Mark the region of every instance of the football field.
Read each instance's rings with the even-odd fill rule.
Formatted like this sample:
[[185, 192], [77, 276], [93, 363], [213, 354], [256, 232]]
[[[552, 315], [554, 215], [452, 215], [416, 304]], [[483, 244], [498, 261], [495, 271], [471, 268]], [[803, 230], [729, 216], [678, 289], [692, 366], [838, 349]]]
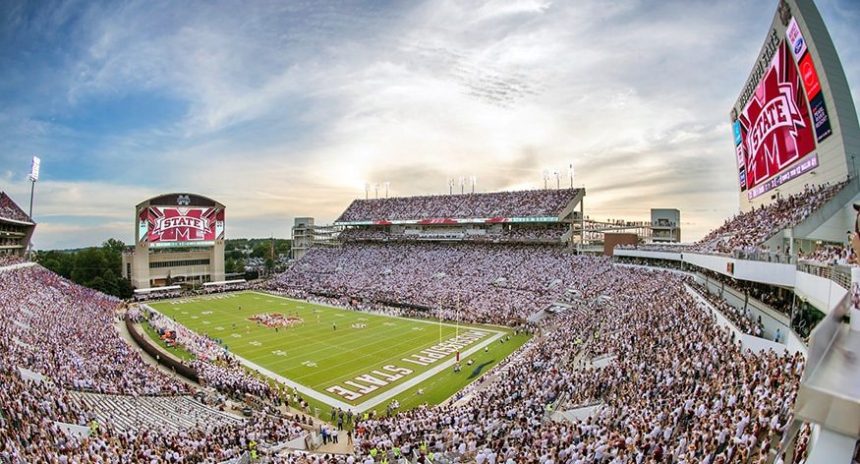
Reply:
[[[423, 403], [438, 403], [480, 376], [527, 340], [525, 335], [514, 336], [508, 328], [449, 324], [429, 320], [392, 317], [342, 309], [256, 292], [240, 292], [153, 303], [149, 306], [194, 331], [220, 340], [223, 346], [253, 369], [324, 404], [356, 410], [381, 409], [394, 398], [405, 408]], [[453, 367], [458, 350], [462, 360], [462, 371], [455, 374]]]

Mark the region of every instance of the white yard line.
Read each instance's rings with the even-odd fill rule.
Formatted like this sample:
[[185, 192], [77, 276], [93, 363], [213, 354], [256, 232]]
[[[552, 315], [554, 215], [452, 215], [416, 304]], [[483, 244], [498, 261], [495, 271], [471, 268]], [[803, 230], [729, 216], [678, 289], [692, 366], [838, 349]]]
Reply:
[[[243, 365], [295, 390], [306, 396], [326, 404], [346, 410], [351, 410], [355, 413], [360, 413], [389, 400], [395, 396], [423, 382], [455, 364], [456, 360], [453, 356], [433, 367], [385, 392], [379, 394], [355, 406], [351, 405], [336, 398], [289, 379], [238, 355], [230, 350], [233, 356]], [[462, 359], [473, 354], [501, 338], [506, 333], [501, 331], [468, 325], [463, 325], [462, 330], [467, 331], [477, 330], [494, 334], [489, 338], [482, 341], [460, 354]], [[343, 311], [350, 311], [349, 309], [285, 297], [277, 295], [252, 291], [246, 293], [253, 293], [287, 300], [295, 302], [319, 305]], [[373, 313], [367, 314], [385, 318], [394, 318], [414, 322], [438, 325], [439, 321], [416, 319]], [[152, 311], [167, 317], [169, 317], [148, 305], [142, 304]], [[442, 323], [442, 325], [450, 327], [457, 327], [453, 324]]]
[[[356, 406], [357, 412], [362, 412], [371, 408], [397, 395], [422, 382], [455, 364], [455, 358], [451, 358], [399, 385]], [[462, 359], [475, 353], [486, 346], [496, 341], [505, 334], [501, 332], [495, 332], [495, 335], [490, 338], [483, 341], [461, 354]]]

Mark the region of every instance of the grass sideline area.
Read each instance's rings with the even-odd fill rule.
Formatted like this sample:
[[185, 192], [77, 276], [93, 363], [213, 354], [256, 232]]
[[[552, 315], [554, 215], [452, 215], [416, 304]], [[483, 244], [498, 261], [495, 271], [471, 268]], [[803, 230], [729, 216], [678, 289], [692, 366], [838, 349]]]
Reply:
[[168, 346], [166, 342], [160, 338], [158, 333], [150, 324], [148, 320], [144, 320], [140, 324], [145, 334], [152, 340], [158, 344], [161, 348], [177, 357], [181, 360], [187, 362], [194, 361], [196, 357], [186, 350], [178, 346]]
[[[290, 380], [349, 405], [356, 406], [396, 388], [405, 389], [405, 383], [455, 357], [437, 350], [460, 335], [459, 343], [470, 343], [460, 349], [461, 353], [497, 337], [506, 341], [496, 340], [462, 360], [462, 370], [458, 374], [447, 368], [371, 408], [382, 414], [389, 401], [397, 399], [403, 411], [422, 404], [438, 404], [481, 376], [528, 340], [529, 336], [521, 334], [514, 336], [510, 329], [502, 327], [442, 324], [433, 321], [385, 316], [343, 309], [256, 292], [240, 292], [158, 302], [150, 306], [194, 331], [221, 340], [223, 345], [233, 353]], [[309, 399], [313, 407], [321, 409], [321, 415], [325, 418], [329, 402]], [[150, 329], [146, 331], [151, 337], [157, 335]]]

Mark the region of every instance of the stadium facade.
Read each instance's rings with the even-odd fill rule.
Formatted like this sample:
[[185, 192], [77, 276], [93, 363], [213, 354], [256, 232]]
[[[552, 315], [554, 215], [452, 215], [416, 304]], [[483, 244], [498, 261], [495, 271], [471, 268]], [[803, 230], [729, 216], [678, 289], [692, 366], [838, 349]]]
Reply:
[[0, 192], [0, 257], [7, 256], [15, 256], [20, 257], [25, 255], [28, 251], [31, 238], [36, 226], [28, 214], [21, 209], [5, 192]]
[[575, 241], [582, 241], [585, 188], [569, 188], [565, 189], [485, 193], [474, 193], [354, 200], [334, 224], [344, 228], [340, 235], [342, 240], [379, 241], [426, 241], [503, 243], [508, 242], [560, 244], [572, 245]]
[[130, 280], [136, 289], [143, 289], [178, 284], [198, 284], [223, 281], [225, 274], [224, 260], [225, 238], [225, 206], [209, 197], [190, 193], [171, 193], [157, 196], [144, 201], [135, 207], [135, 245], [123, 254], [122, 271], [124, 277]]

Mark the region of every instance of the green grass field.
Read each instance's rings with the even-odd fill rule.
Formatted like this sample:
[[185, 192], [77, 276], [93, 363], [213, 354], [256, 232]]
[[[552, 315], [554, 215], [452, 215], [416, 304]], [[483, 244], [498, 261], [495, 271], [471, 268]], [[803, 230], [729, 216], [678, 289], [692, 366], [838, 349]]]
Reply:
[[[423, 320], [390, 317], [339, 309], [262, 293], [242, 292], [149, 304], [155, 309], [198, 333], [218, 339], [233, 353], [275, 374], [326, 396], [317, 399], [327, 404], [342, 403], [364, 409], [384, 410], [384, 405], [393, 399], [400, 400], [402, 410], [424, 403], [435, 404], [443, 401], [464, 386], [475, 380], [529, 339], [521, 334], [503, 343], [496, 338], [510, 335], [506, 328], [462, 325], [458, 329], [453, 325]], [[456, 346], [447, 345], [458, 333], [461, 337], [458, 343], [463, 344], [471, 337], [471, 343], [459, 349], [464, 353], [490, 340], [486, 348], [464, 357], [462, 372], [454, 373], [451, 367], [440, 369], [440, 364], [453, 359]], [[275, 329], [250, 320], [252, 316], [273, 313], [296, 319], [295, 325]], [[405, 385], [421, 378], [431, 368], [440, 371], [408, 389]], [[369, 404], [379, 395], [384, 395], [382, 406]], [[470, 367], [465, 364], [469, 358], [474, 362]]]

